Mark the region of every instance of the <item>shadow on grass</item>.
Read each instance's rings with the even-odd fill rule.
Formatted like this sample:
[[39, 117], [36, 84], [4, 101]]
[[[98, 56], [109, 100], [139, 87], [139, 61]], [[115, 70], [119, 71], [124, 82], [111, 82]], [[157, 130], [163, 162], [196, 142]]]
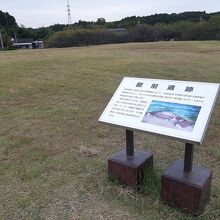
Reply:
[[111, 184], [116, 185], [122, 185], [123, 188], [129, 188], [134, 190], [140, 194], [149, 196], [153, 198], [154, 199], [160, 199], [161, 178], [161, 174], [160, 171], [154, 168], [150, 168], [145, 170], [143, 180], [141, 184], [141, 185], [134, 187], [128, 187], [128, 186], [123, 184], [116, 178], [114, 176], [108, 175], [108, 179]]
[[145, 170], [144, 175], [143, 181], [140, 187], [140, 192], [144, 194], [148, 195], [155, 199], [160, 199], [160, 195], [161, 181], [161, 174], [158, 169], [153, 168]]

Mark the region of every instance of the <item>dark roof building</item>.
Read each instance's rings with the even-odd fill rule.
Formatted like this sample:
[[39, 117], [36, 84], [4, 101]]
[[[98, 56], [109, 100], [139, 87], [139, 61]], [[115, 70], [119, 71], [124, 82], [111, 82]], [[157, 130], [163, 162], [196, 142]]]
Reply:
[[33, 43], [34, 41], [34, 39], [32, 38], [19, 38], [21, 39], [18, 38], [16, 42], [17, 43]]
[[14, 47], [18, 48], [19, 49], [42, 49], [44, 48], [44, 44], [42, 40], [33, 41], [35, 40], [32, 38], [22, 38], [20, 39], [14, 40]]

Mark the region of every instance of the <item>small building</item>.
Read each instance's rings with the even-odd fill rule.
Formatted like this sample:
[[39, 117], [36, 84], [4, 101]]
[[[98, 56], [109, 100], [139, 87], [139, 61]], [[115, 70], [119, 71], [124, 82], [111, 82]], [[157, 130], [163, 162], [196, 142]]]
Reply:
[[42, 49], [44, 48], [44, 44], [42, 40], [36, 40], [35, 42], [33, 38], [21, 38], [23, 39], [18, 39], [13, 43], [14, 47], [18, 48], [19, 49]]
[[44, 47], [44, 42], [41, 40], [37, 40], [32, 43], [32, 48], [35, 49], [43, 49]]
[[18, 39], [15, 41], [14, 42], [13, 46], [14, 44], [14, 48], [15, 47], [19, 49], [32, 49], [32, 44], [34, 41], [34, 39], [32, 38], [21, 38], [23, 39]]

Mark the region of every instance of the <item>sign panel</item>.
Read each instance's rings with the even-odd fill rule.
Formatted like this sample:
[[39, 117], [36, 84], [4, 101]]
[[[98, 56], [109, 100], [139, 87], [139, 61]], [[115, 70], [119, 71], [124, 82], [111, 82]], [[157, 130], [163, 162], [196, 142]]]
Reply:
[[182, 141], [186, 141], [192, 143], [202, 143], [209, 120], [216, 101], [219, 90], [219, 84], [183, 81], [174, 81], [154, 79], [134, 78], [125, 77], [99, 119], [100, 122], [123, 127], [132, 130], [138, 130], [172, 137]]

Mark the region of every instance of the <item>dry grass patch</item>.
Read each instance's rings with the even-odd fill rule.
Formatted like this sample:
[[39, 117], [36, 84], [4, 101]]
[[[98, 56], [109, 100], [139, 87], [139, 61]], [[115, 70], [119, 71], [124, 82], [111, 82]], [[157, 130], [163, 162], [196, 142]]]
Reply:
[[[108, 45], [91, 47], [42, 50], [24, 50], [0, 52], [0, 183], [0, 219], [150, 219], [194, 219], [162, 203], [159, 197], [160, 175], [167, 166], [175, 160], [183, 157], [185, 147], [182, 143], [175, 141], [140, 133], [135, 133], [135, 142], [136, 148], [154, 153], [155, 169], [146, 178], [141, 191], [137, 191], [123, 187], [109, 180], [107, 176], [107, 165], [106, 158], [125, 147], [125, 130], [102, 125], [98, 123], [98, 118], [115, 91], [124, 76], [145, 77], [166, 79], [220, 82], [220, 43], [216, 41], [211, 42], [170, 42]], [[220, 219], [220, 152], [219, 147], [220, 101], [218, 100], [206, 137], [205, 142], [202, 146], [195, 146], [195, 163], [207, 166], [213, 169], [214, 173], [210, 200], [199, 219]]]

